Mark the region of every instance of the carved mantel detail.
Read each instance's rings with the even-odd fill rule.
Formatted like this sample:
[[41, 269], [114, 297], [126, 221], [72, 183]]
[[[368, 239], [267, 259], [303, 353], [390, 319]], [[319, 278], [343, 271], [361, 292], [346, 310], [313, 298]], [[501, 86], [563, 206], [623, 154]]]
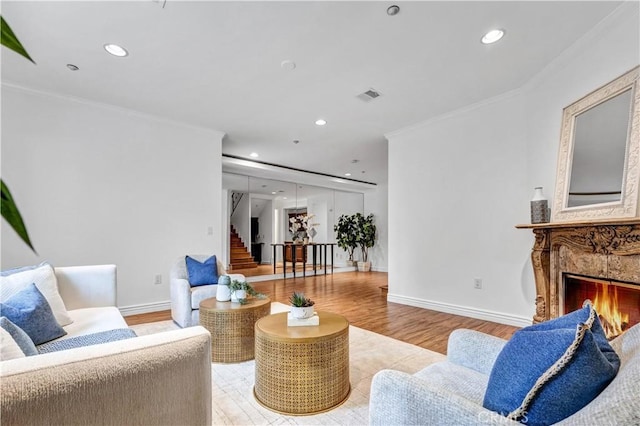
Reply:
[[566, 228], [556, 234], [554, 240], [554, 244], [565, 244], [579, 250], [602, 254], [626, 255], [637, 254], [638, 248], [638, 243], [640, 243], [640, 229], [636, 226], [627, 226], [604, 225], [602, 226], [593, 226], [577, 228]]
[[536, 311], [532, 322], [537, 323], [562, 315], [559, 303], [563, 289], [563, 275], [569, 273], [640, 284], [640, 217], [599, 223], [590, 222], [553, 223], [530, 225], [517, 225], [521, 229], [532, 229], [535, 237], [531, 257], [536, 287]]

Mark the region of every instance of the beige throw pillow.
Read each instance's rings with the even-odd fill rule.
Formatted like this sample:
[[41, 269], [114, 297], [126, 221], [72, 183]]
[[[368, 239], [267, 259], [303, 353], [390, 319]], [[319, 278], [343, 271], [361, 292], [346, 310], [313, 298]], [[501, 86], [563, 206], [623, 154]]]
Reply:
[[73, 321], [68, 313], [58, 290], [57, 281], [53, 268], [49, 263], [44, 263], [31, 268], [22, 268], [13, 273], [5, 275], [6, 271], [0, 278], [0, 302], [4, 302], [9, 298], [33, 283], [47, 300], [59, 325], [64, 326], [71, 324]]

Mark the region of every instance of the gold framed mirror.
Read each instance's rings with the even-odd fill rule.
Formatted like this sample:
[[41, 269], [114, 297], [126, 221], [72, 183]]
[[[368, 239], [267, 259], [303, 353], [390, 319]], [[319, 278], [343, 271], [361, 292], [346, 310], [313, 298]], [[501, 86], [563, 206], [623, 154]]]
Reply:
[[637, 87], [640, 67], [636, 67], [565, 108], [563, 112], [555, 191], [552, 206], [552, 222], [559, 222], [636, 217], [638, 210], [638, 189], [640, 182], [640, 92]]

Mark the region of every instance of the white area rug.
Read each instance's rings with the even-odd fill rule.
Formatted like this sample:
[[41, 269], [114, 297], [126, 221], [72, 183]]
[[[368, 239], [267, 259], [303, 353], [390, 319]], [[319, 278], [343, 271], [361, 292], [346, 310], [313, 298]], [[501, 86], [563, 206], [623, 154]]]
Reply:
[[[373, 375], [381, 369], [393, 369], [413, 373], [434, 362], [445, 359], [444, 355], [355, 327], [350, 326], [349, 332], [350, 354], [350, 372], [351, 394], [344, 404], [328, 412], [309, 416], [287, 416], [270, 411], [256, 402], [253, 395], [255, 361], [232, 364], [212, 364], [212, 400], [213, 425], [285, 425], [289, 424], [312, 425], [368, 425], [368, 410], [370, 386]], [[132, 326], [138, 335], [145, 335], [180, 328], [171, 321], [164, 321], [154, 323]], [[288, 306], [274, 301], [271, 309], [272, 313], [288, 311]]]

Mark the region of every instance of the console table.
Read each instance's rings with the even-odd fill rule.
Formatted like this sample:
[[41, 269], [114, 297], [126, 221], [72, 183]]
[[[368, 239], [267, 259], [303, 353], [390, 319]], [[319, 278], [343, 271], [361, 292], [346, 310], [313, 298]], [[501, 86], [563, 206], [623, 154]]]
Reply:
[[[336, 243], [313, 243], [304, 244], [286, 243], [280, 243], [270, 244], [273, 248], [273, 273], [276, 274], [276, 268], [277, 250], [280, 246], [282, 250], [283, 270], [283, 278], [286, 278], [287, 253], [291, 255], [291, 260], [294, 279], [296, 275], [295, 265], [296, 267], [298, 253], [300, 248], [306, 254], [311, 247], [311, 260], [313, 267], [313, 274], [317, 275], [317, 267], [322, 265], [324, 260], [324, 273], [326, 276], [329, 256], [327, 256], [327, 250], [330, 249], [330, 260], [331, 272], [333, 275], [334, 265], [334, 247]], [[306, 267], [309, 256], [303, 255], [301, 261], [303, 265], [303, 276], [306, 276]], [[318, 253], [320, 257], [320, 261], [318, 263]]]

